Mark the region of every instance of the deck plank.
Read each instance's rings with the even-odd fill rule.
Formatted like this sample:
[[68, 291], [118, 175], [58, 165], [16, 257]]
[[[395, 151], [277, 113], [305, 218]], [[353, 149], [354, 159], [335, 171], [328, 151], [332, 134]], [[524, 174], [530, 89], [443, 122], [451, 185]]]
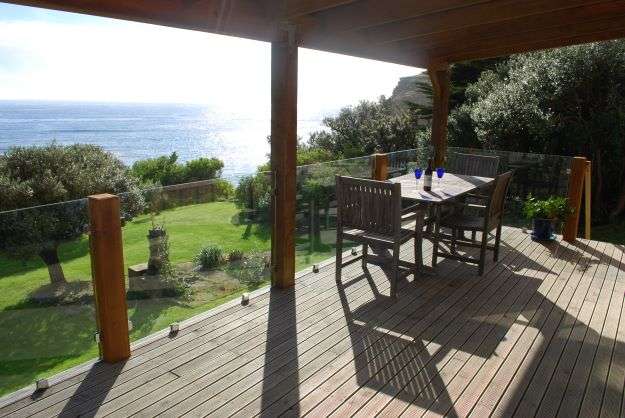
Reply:
[[[178, 336], [153, 338], [133, 350], [132, 356], [125, 364], [109, 365], [100, 362], [57, 382], [35, 398], [25, 397], [0, 407], [0, 417], [97, 416], [300, 416], [504, 416], [620, 416], [625, 404], [625, 251], [622, 246], [584, 240], [571, 244], [560, 242], [546, 245], [532, 241], [520, 229], [505, 227], [500, 263], [488, 263], [485, 275], [478, 277], [474, 267], [450, 260], [442, 261], [435, 276], [400, 281], [398, 300], [388, 299], [389, 283], [385, 270], [372, 266], [367, 277], [358, 263], [345, 268], [342, 284], [337, 287], [332, 263], [324, 264], [319, 273], [302, 273], [291, 290], [260, 293], [249, 306], [231, 305], [207, 313], [187, 323]], [[410, 260], [413, 253], [410, 243], [402, 248], [402, 256]], [[424, 243], [425, 260], [431, 253], [431, 243]]]
[[[449, 377], [444, 380], [444, 390], [437, 389], [433, 398], [430, 402], [419, 402], [419, 398], [412, 401], [403, 412], [404, 417], [416, 412], [429, 415], [435, 412], [443, 414], [453, 411], [453, 405], [455, 401], [461, 394], [463, 390], [474, 377], [488, 358], [499, 355], [495, 350], [499, 347], [501, 342], [507, 339], [506, 332], [517, 320], [520, 312], [525, 312], [533, 296], [542, 289], [549, 289], [557, 279], [563, 275], [566, 268], [570, 263], [569, 257], [561, 257], [554, 254], [553, 248], [548, 248], [545, 260], [538, 263], [545, 269], [536, 269], [531, 265], [524, 270], [515, 272], [523, 291], [511, 301], [502, 301], [501, 310], [498, 316], [483, 322], [483, 328], [486, 335], [482, 337], [478, 332], [476, 342], [477, 348], [470, 346], [465, 350], [460, 351], [455, 354], [455, 362], [442, 369], [442, 374]], [[488, 327], [489, 323], [494, 321], [494, 325]], [[421, 405], [416, 409], [415, 404]]]
[[[482, 417], [487, 410], [489, 415], [498, 405], [503, 397], [516, 395], [521, 388], [517, 387], [520, 377], [524, 375], [523, 365], [531, 364], [535, 358], [539, 358], [545, 343], [555, 331], [556, 327], [560, 320], [563, 312], [567, 309], [573, 290], [564, 283], [560, 282], [553, 289], [553, 296], [548, 295], [534, 311], [535, 313], [533, 319], [525, 329], [523, 334], [509, 355], [499, 371], [486, 390], [481, 395], [475, 407], [469, 416]], [[604, 276], [594, 274], [588, 293], [601, 289]], [[601, 251], [605, 250], [605, 244], [601, 244]], [[601, 261], [596, 266], [601, 267]], [[555, 303], [551, 302], [556, 299]]]

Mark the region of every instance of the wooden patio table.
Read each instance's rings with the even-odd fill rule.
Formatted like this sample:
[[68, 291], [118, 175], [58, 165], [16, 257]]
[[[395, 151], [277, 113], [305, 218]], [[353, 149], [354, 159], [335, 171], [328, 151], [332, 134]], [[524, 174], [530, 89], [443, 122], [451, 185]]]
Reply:
[[[432, 190], [428, 192], [423, 190], [423, 177], [419, 180], [418, 185], [413, 173], [411, 173], [388, 180], [394, 183], [401, 183], [401, 195], [403, 199], [427, 205], [432, 208], [433, 229], [432, 233], [427, 233], [422, 236], [432, 238], [434, 246], [438, 243], [440, 230], [441, 209], [444, 204], [450, 203], [460, 197], [488, 187], [494, 183], [494, 178], [445, 173], [439, 184], [438, 178], [434, 176], [432, 183]], [[421, 266], [421, 270], [427, 273], [428, 271]]]

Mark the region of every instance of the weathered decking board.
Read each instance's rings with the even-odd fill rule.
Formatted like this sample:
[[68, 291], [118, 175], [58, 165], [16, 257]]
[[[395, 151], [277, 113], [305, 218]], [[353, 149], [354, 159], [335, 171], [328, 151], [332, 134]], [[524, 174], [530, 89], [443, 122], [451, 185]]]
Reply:
[[[290, 291], [272, 291], [257, 296], [248, 307], [235, 306], [212, 313], [181, 331], [177, 336], [158, 338], [135, 349], [130, 360], [120, 365], [95, 364], [87, 371], [60, 382], [35, 397], [25, 397], [0, 408], [0, 417], [9, 416], [222, 416], [398, 416], [446, 415], [451, 416], [556, 416], [623, 416], [625, 377], [625, 250], [620, 246], [592, 241], [545, 244], [535, 243], [519, 229], [505, 227], [500, 263], [489, 263], [484, 277], [477, 276], [475, 267], [448, 260], [441, 262], [435, 275], [400, 282], [398, 300], [388, 299], [389, 283], [383, 270], [371, 265], [367, 276], [357, 262], [344, 270], [342, 284], [336, 285], [333, 263], [322, 267], [321, 272], [302, 275]], [[426, 263], [431, 259], [431, 245], [426, 242], [424, 251]], [[409, 243], [401, 253], [409, 260], [413, 252]]]

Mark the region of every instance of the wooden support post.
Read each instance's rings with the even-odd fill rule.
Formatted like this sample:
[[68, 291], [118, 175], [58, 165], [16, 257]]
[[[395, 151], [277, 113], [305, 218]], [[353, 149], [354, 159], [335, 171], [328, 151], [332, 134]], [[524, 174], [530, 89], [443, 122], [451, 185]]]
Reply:
[[295, 281], [295, 232], [296, 198], [296, 159], [297, 137], [297, 88], [298, 66], [298, 51], [293, 31], [284, 31], [284, 40], [272, 42], [271, 51], [271, 165], [274, 178], [274, 190], [272, 206], [272, 281], [275, 286], [282, 288], [293, 286]]
[[90, 250], [93, 286], [95, 295], [97, 324], [99, 329], [103, 361], [113, 363], [130, 358], [130, 350], [124, 272], [123, 247], [120, 216], [120, 201], [118, 196], [107, 194], [89, 196], [90, 234]]
[[372, 179], [376, 180], [383, 181], [388, 179], [388, 154], [374, 154], [373, 165]]
[[428, 72], [432, 85], [433, 98], [432, 111], [431, 142], [435, 150], [434, 159], [435, 166], [444, 166], [447, 144], [447, 131], [449, 104], [450, 78], [449, 67], [448, 63], [435, 66], [428, 67]]
[[585, 218], [584, 239], [591, 239], [591, 191], [592, 187], [591, 174], [591, 161], [586, 161], [585, 180], [584, 190], [585, 204], [584, 208]]
[[585, 178], [587, 160], [583, 157], [574, 157], [571, 163], [571, 170], [569, 179], [568, 194], [569, 203], [573, 209], [573, 213], [567, 218], [563, 234], [563, 239], [570, 242], [574, 242], [578, 234], [578, 230], [582, 196]]

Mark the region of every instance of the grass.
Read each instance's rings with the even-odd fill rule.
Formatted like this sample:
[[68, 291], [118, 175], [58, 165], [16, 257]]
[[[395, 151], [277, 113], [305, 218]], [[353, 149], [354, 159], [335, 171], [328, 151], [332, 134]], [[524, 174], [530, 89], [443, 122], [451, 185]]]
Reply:
[[[52, 375], [98, 356], [98, 350], [94, 340], [95, 330], [94, 307], [91, 302], [65, 305], [42, 305], [32, 301], [32, 295], [47, 288], [49, 281], [48, 272], [43, 262], [36, 258], [25, 261], [12, 259], [0, 254], [0, 327], [3, 331], [0, 335], [0, 395], [11, 392], [32, 383], [35, 379]], [[156, 216], [154, 222], [165, 225], [170, 241], [170, 259], [174, 265], [190, 262], [203, 246], [210, 244], [221, 246], [225, 251], [237, 249], [247, 253], [254, 251], [268, 252], [270, 248], [270, 231], [268, 226], [241, 221], [237, 208], [231, 202], [212, 202], [169, 209]], [[233, 288], [224, 286], [220, 277], [214, 275], [208, 277], [200, 286], [196, 286], [191, 297], [186, 299], [174, 298], [128, 300], [128, 315], [133, 324], [131, 339], [136, 340], [165, 328], [172, 322], [180, 321], [219, 305], [236, 297], [249, 288], [244, 286]], [[72, 287], [80, 288], [89, 293], [91, 278], [87, 236], [61, 245], [59, 254], [66, 276]], [[123, 229], [124, 253], [126, 267], [147, 261], [148, 255], [147, 233], [152, 224], [151, 216], [142, 215], [127, 223]], [[334, 255], [334, 232], [325, 230], [312, 252], [307, 236], [299, 236], [297, 242], [296, 269], [300, 270]]]

